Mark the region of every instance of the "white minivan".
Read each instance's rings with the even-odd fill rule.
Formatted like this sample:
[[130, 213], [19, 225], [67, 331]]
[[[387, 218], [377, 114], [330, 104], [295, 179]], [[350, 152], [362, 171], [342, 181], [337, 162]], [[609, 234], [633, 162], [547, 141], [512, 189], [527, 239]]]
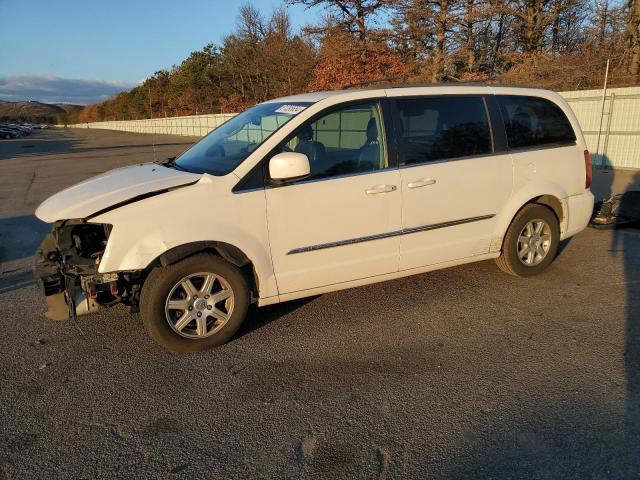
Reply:
[[593, 209], [590, 157], [576, 117], [559, 94], [543, 90], [474, 85], [383, 88], [310, 93], [272, 100], [255, 106], [227, 121], [175, 159], [117, 169], [63, 190], [41, 204], [35, 214], [54, 228], [40, 246], [36, 270], [47, 301], [47, 317], [63, 320], [121, 302], [140, 312], [149, 335], [167, 349], [180, 352], [201, 351], [227, 342], [240, 327], [252, 302], [260, 306], [493, 258], [504, 272], [525, 277], [540, 273], [553, 261], [560, 241], [585, 229]]

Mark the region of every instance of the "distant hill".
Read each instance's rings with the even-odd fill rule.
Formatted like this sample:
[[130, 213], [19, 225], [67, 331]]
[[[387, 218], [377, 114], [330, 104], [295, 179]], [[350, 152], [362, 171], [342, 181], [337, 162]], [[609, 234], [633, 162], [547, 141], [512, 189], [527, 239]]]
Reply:
[[5, 118], [10, 118], [14, 119], [21, 118], [26, 120], [31, 119], [41, 119], [48, 118], [55, 119], [62, 115], [81, 111], [84, 106], [69, 104], [49, 104], [36, 101], [8, 102], [0, 100], [0, 119]]
[[81, 111], [84, 107], [83, 105], [79, 105], [62, 103], [58, 103], [54, 104], [44, 104], [47, 105], [55, 106], [62, 109], [66, 112], [69, 113], [73, 113]]

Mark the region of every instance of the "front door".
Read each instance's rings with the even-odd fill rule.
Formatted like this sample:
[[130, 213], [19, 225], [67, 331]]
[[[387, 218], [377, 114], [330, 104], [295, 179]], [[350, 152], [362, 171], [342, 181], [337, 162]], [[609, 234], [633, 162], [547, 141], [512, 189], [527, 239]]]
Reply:
[[401, 209], [400, 172], [389, 163], [381, 108], [379, 102], [369, 102], [333, 109], [299, 128], [281, 147], [281, 151], [294, 151], [308, 155], [312, 174], [308, 179], [266, 189], [267, 213], [272, 258], [279, 293], [283, 294], [336, 284], [397, 271], [401, 223]]
[[402, 200], [402, 235], [400, 270], [406, 270], [489, 253], [495, 217], [509, 198], [512, 187], [512, 161], [509, 154], [495, 152], [485, 101], [481, 96], [439, 96], [396, 100], [399, 128], [398, 143], [400, 151]]

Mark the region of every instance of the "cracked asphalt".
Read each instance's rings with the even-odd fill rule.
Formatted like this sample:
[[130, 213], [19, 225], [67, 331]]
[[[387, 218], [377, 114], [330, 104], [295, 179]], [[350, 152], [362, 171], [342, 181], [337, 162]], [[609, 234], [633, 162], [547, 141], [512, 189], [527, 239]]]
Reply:
[[[183, 356], [166, 353], [146, 336], [139, 317], [118, 306], [73, 322], [50, 322], [43, 317], [43, 302], [30, 274], [31, 256], [47, 227], [32, 217], [37, 204], [49, 195], [80, 180], [114, 167], [154, 159], [152, 136], [103, 131], [51, 129], [26, 138], [0, 142], [0, 479], [45, 478], [360, 478], [627, 479], [640, 476], [640, 230], [587, 230], [563, 245], [562, 253], [542, 276], [524, 280], [507, 276], [488, 261], [254, 310], [235, 340], [212, 352]], [[163, 136], [155, 138], [158, 157], [172, 156], [186, 148], [193, 139]]]

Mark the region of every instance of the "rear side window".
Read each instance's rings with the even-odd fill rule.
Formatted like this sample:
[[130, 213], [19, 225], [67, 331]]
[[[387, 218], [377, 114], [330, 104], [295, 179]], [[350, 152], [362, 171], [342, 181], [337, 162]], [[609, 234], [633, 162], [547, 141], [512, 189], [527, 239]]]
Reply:
[[405, 164], [411, 164], [490, 153], [492, 150], [490, 130], [484, 102], [480, 97], [443, 97], [397, 99], [396, 103], [400, 119], [399, 145]]
[[556, 104], [543, 98], [522, 96], [499, 96], [497, 98], [505, 124], [508, 143], [510, 148], [520, 148], [559, 144], [573, 143], [576, 139], [575, 134], [571, 125], [564, 113]]

